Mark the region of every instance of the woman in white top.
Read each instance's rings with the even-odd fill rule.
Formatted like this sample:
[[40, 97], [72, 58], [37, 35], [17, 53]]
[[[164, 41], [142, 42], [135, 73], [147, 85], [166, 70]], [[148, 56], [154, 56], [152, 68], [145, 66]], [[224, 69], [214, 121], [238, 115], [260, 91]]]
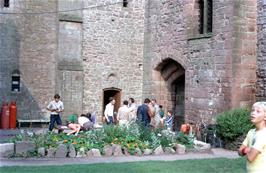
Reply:
[[87, 115], [83, 114], [80, 115], [80, 117], [78, 117], [78, 122], [80, 125], [82, 130], [88, 130], [92, 129], [94, 124], [93, 123], [90, 119], [91, 115], [89, 112]]

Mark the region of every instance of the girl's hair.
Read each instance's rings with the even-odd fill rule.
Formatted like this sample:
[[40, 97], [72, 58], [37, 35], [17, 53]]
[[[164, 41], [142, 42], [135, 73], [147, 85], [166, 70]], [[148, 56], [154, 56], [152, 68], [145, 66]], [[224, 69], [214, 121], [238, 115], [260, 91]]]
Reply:
[[266, 114], [266, 102], [262, 101], [258, 101], [260, 102], [255, 102], [252, 107], [258, 107], [262, 108], [265, 114]]

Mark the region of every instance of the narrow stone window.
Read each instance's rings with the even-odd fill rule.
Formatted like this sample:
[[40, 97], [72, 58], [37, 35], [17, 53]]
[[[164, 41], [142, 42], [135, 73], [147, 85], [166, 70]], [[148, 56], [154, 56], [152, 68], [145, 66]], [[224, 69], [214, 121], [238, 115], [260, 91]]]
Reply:
[[4, 0], [4, 7], [8, 8], [9, 6], [9, 0]]
[[123, 7], [127, 7], [128, 3], [128, 1], [127, 0], [123, 0]]
[[208, 0], [207, 3], [207, 18], [206, 16], [207, 20], [207, 23], [206, 21], [207, 25], [207, 33], [211, 33], [212, 31], [212, 22], [213, 10], [213, 6], [212, 2], [213, 4], [212, 0]]
[[211, 33], [212, 31], [212, 24], [213, 8], [213, 4], [212, 0], [197, 0], [194, 6], [194, 20], [195, 30], [194, 30], [196, 34], [202, 34]]
[[198, 30], [200, 34], [203, 34], [204, 30], [204, 0], [199, 0], [198, 9]]
[[14, 70], [12, 74], [12, 78], [11, 89], [12, 92], [20, 92], [20, 72], [18, 70]]

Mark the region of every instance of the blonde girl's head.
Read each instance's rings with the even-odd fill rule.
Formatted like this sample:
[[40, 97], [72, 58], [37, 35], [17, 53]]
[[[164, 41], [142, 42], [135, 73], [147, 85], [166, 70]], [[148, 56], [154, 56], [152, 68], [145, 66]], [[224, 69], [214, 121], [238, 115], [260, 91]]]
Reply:
[[264, 119], [266, 122], [266, 101], [261, 101], [254, 103], [252, 107], [254, 108], [257, 107], [261, 108], [264, 112]]

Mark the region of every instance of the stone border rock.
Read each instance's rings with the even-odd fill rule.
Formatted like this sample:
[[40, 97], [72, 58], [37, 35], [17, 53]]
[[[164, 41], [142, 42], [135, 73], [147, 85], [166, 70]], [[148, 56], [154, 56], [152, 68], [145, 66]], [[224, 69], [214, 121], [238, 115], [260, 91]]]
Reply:
[[[127, 149], [117, 144], [106, 145], [103, 149], [103, 154], [101, 154], [100, 150], [96, 148], [93, 148], [88, 151], [85, 150], [85, 148], [81, 148], [77, 152], [73, 144], [68, 145], [60, 143], [57, 148], [51, 148], [45, 149], [44, 147], [36, 148], [34, 142], [24, 141], [20, 141], [15, 143], [8, 143], [0, 144], [0, 157], [4, 157], [19, 156], [27, 157], [31, 155], [26, 155], [30, 152], [37, 152], [39, 157], [58, 158], [63, 158], [68, 157], [73, 158], [77, 157], [78, 158], [88, 157], [115, 156], [119, 156], [130, 155]], [[164, 148], [160, 146], [153, 150], [149, 149], [145, 149], [143, 152], [138, 148], [135, 149], [134, 155], [139, 156], [155, 155], [172, 154], [184, 154], [187, 152], [211, 152], [211, 145], [200, 141], [197, 141], [193, 143], [195, 147], [192, 149], [186, 149], [185, 145], [177, 144], [172, 148], [168, 147]]]

